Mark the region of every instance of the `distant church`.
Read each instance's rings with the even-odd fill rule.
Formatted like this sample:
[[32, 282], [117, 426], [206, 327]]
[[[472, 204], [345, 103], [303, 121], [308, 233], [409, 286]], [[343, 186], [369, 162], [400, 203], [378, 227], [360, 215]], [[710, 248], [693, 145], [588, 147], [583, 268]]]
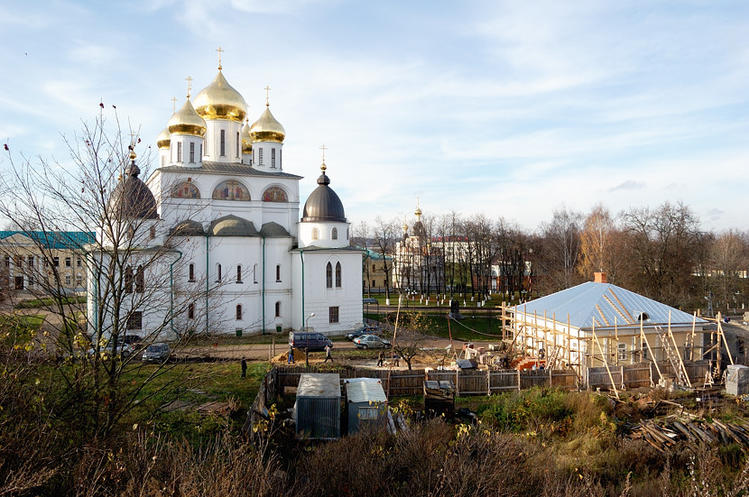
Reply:
[[[183, 106], [176, 110], [157, 139], [159, 166], [144, 184], [134, 158], [112, 195], [112, 206], [141, 221], [143, 254], [163, 247], [176, 253], [169, 261], [179, 262], [168, 280], [154, 274], [158, 271], [169, 271], [169, 262], [139, 271], [138, 260], [128, 264], [125, 277], [133, 293], [155, 284], [162, 297], [134, 301], [127, 315], [127, 333], [144, 335], [157, 328], [239, 334], [306, 328], [333, 334], [352, 329], [362, 324], [362, 251], [350, 245], [350, 227], [341, 201], [330, 185], [324, 158], [316, 188], [306, 200], [300, 217], [299, 183], [302, 177], [286, 172], [282, 153], [286, 132], [270, 111], [267, 95], [265, 110], [251, 126], [246, 122], [247, 105], [243, 97], [225, 80], [220, 62], [216, 78], [191, 101], [189, 91]], [[89, 277], [89, 294], [99, 291], [93, 277]], [[89, 312], [94, 312], [95, 299], [89, 298]]]

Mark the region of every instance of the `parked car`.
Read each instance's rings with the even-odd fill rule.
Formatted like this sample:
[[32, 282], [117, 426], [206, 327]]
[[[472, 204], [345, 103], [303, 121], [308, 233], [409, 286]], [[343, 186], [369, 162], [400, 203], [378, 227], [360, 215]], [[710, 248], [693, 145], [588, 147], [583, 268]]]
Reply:
[[358, 337], [353, 340], [357, 348], [361, 349], [376, 348], [391, 348], [391, 342], [378, 336], [369, 334]]
[[326, 345], [332, 347], [333, 347], [333, 342], [327, 337], [321, 333], [317, 332], [289, 332], [289, 344], [294, 348], [299, 349], [303, 349], [307, 348], [310, 351], [321, 351], [325, 349]]
[[352, 341], [356, 338], [364, 335], [371, 334], [375, 334], [380, 331], [375, 327], [368, 326], [364, 326], [352, 332], [346, 334], [347, 340]]
[[[113, 343], [109, 341], [105, 346], [100, 348], [99, 355], [116, 355], [124, 357], [128, 357], [133, 353], [133, 349], [131, 345], [122, 342], [118, 343], [116, 352], [113, 353]], [[96, 350], [93, 347], [88, 350], [87, 354], [90, 356], [94, 356], [96, 354]]]
[[140, 343], [143, 339], [139, 336], [130, 334], [132, 335], [125, 335], [123, 338], [123, 342], [127, 344], [135, 346]]
[[142, 361], [147, 362], [164, 362], [168, 360], [171, 355], [171, 351], [169, 345], [165, 343], [156, 343], [148, 346], [145, 350], [142, 355]]

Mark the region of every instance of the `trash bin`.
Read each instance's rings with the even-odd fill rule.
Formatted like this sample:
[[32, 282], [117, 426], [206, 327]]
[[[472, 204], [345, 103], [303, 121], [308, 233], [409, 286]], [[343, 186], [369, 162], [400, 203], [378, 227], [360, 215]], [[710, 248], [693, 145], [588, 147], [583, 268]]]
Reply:
[[238, 328], [234, 331], [236, 331], [236, 335], [237, 337], [241, 337], [242, 335], [242, 329]]
[[282, 327], [281, 325], [277, 325], [276, 327], [276, 331], [277, 333], [281, 333], [282, 331]]

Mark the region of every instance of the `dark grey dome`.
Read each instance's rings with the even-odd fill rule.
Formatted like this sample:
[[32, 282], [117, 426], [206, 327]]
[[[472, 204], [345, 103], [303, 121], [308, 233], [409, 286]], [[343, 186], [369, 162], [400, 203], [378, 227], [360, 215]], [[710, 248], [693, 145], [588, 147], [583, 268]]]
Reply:
[[125, 171], [125, 178], [120, 181], [115, 188], [112, 194], [112, 205], [118, 215], [124, 218], [158, 219], [156, 203], [153, 194], [145, 183], [138, 178], [140, 171], [133, 158], [131, 163]]
[[212, 236], [241, 236], [246, 237], [259, 235], [251, 221], [232, 215], [228, 215], [212, 221], [209, 231]]
[[202, 224], [196, 221], [187, 219], [183, 221], [178, 224], [172, 229], [171, 234], [177, 236], [202, 236], [206, 234], [203, 228]]
[[306, 202], [303, 211], [302, 222], [319, 222], [323, 221], [342, 222], [346, 222], [344, 209], [341, 201], [337, 194], [329, 187], [330, 181], [324, 170], [317, 182], [319, 186], [311, 193]]

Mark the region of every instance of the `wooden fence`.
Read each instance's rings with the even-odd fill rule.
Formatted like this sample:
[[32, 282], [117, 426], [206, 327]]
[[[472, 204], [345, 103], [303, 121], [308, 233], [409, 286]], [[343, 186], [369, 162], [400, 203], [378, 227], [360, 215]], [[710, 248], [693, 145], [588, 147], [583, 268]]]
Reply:
[[449, 370], [395, 370], [390, 373], [388, 386], [388, 370], [348, 367], [341, 366], [329, 368], [321, 367], [276, 367], [279, 392], [285, 387], [294, 387], [298, 385], [300, 375], [304, 373], [338, 373], [342, 379], [361, 377], [379, 378], [382, 382], [384, 389], [394, 396], [422, 395], [423, 391], [423, 381], [428, 380], [449, 380], [455, 385], [457, 395], [487, 395], [530, 388], [534, 386], [552, 386], [570, 390], [578, 389], [577, 378], [574, 372], [565, 370], [518, 371], [514, 370], [471, 370], [467, 371]]
[[[676, 377], [672, 366], [667, 362], [659, 362], [657, 369], [653, 362], [643, 362], [637, 364], [617, 366], [610, 366], [609, 371], [604, 367], [595, 367], [587, 368], [586, 384], [591, 389], [610, 390], [612, 377], [617, 388], [624, 388], [628, 389], [646, 387], [659, 383], [658, 368], [660, 369], [661, 374], [664, 379], [672, 380]], [[692, 386], [700, 386], [704, 384], [705, 375], [709, 370], [709, 364], [705, 362], [689, 362], [684, 364]]]

